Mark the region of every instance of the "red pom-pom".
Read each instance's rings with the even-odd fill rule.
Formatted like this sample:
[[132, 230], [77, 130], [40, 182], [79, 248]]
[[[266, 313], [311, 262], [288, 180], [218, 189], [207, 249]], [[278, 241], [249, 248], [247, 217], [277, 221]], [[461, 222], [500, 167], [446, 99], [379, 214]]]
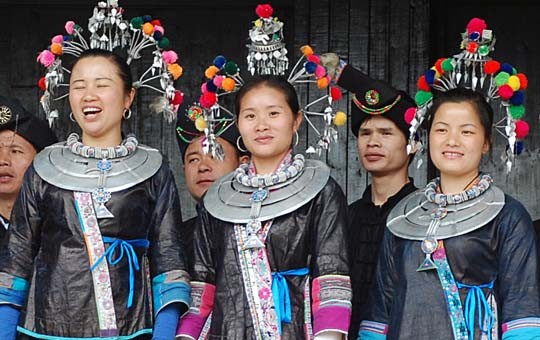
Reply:
[[467, 26], [467, 33], [470, 34], [474, 32], [478, 32], [478, 33], [482, 34], [483, 30], [487, 28], [487, 25], [485, 21], [479, 18], [474, 18], [469, 21], [469, 22]]
[[494, 60], [489, 60], [491, 61], [487, 61], [484, 66], [484, 72], [487, 74], [494, 74], [499, 71], [501, 66], [500, 63]]
[[331, 87], [330, 92], [331, 97], [333, 101], [338, 101], [342, 98], [342, 94], [339, 88], [335, 87]]
[[410, 125], [416, 114], [417, 109], [414, 107], [410, 107], [405, 111], [404, 118], [405, 122], [409, 125]]
[[320, 61], [320, 57], [314, 54], [312, 54], [307, 57], [308, 62], [309, 61], [311, 61], [318, 64], [322, 63]]
[[217, 101], [217, 97], [216, 93], [212, 92], [205, 92], [200, 98], [199, 103], [200, 101], [201, 106], [202, 106], [207, 109], [211, 108], [216, 102]]
[[520, 73], [519, 72], [516, 76], [519, 78], [520, 82], [520, 90], [525, 90], [527, 88], [528, 84], [528, 79], [524, 74]]
[[530, 130], [528, 123], [522, 120], [517, 120], [515, 123], [515, 130], [516, 136], [518, 139], [522, 139], [526, 137], [528, 134]]
[[435, 65], [434, 65], [438, 73], [442, 75], [443, 73], [444, 75], [444, 71], [442, 67], [442, 63], [444, 62], [446, 58], [441, 58], [436, 61]]
[[162, 26], [160, 20], [156, 19], [155, 19], [151, 21], [151, 24], [154, 26]]
[[505, 84], [500, 87], [498, 91], [499, 93], [500, 98], [503, 100], [508, 100], [512, 97], [514, 92], [510, 86]]
[[431, 90], [429, 85], [426, 80], [425, 75], [421, 75], [419, 78], [417, 83], [418, 89], [423, 91], [430, 92]]
[[181, 105], [183, 101], [184, 97], [183, 98], [183, 93], [182, 93], [179, 91], [175, 91], [175, 93], [173, 99], [171, 101], [172, 104], [175, 105]]
[[256, 14], [260, 17], [264, 18], [268, 18], [272, 16], [273, 12], [273, 9], [270, 4], [259, 4], [256, 8]]
[[41, 77], [38, 82], [38, 87], [43, 91], [47, 90], [46, 89], [46, 84], [45, 77]]
[[476, 53], [478, 49], [479, 46], [478, 43], [474, 42], [469, 42], [467, 45], [467, 51], [470, 53]]

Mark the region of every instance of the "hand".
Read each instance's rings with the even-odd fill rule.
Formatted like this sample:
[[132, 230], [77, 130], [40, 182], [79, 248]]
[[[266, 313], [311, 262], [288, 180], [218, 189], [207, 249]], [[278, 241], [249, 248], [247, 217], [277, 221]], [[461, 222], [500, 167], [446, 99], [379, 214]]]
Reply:
[[339, 340], [343, 339], [343, 334], [333, 331], [326, 331], [319, 334], [314, 337], [314, 340]]

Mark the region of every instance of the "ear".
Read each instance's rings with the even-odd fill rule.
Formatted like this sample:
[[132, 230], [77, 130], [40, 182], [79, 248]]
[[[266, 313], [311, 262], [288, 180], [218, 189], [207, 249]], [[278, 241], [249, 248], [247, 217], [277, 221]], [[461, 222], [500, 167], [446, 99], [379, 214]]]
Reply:
[[304, 117], [302, 111], [298, 111], [293, 126], [294, 124], [294, 131], [297, 131], [299, 128], [302, 122]]
[[239, 157], [239, 163], [241, 164], [245, 164], [249, 163], [250, 159], [251, 158], [247, 155], [242, 155], [244, 156]]
[[125, 106], [126, 108], [130, 108], [134, 100], [134, 99], [136, 92], [135, 88], [132, 87], [128, 94], [127, 92]]
[[489, 152], [491, 144], [491, 141], [486, 139], [482, 147], [482, 154], [487, 154]]

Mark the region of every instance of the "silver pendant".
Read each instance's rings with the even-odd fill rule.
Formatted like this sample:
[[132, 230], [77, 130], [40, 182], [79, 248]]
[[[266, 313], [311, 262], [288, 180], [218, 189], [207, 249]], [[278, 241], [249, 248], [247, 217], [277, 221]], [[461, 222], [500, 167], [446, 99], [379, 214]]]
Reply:
[[421, 246], [422, 250], [425, 254], [425, 258], [421, 265], [418, 267], [416, 271], [420, 272], [421, 271], [426, 271], [434, 269], [438, 269], [437, 268], [431, 257], [432, 253], [434, 253], [436, 250], [438, 246], [438, 240], [433, 237], [428, 237], [422, 241]]
[[244, 245], [244, 249], [253, 249], [264, 248], [265, 246], [264, 244], [259, 237], [258, 234], [262, 227], [262, 225], [260, 221], [255, 219], [251, 219], [246, 225], [248, 236], [248, 238]]

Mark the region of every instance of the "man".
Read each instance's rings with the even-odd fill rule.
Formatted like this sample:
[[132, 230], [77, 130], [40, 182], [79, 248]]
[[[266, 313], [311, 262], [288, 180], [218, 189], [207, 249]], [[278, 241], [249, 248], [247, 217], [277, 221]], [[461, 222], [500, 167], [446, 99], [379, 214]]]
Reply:
[[[217, 140], [223, 149], [224, 155], [224, 160], [214, 159], [211, 155], [203, 153], [203, 145], [206, 140], [204, 134], [196, 129], [194, 122], [186, 114], [179, 114], [177, 120], [177, 139], [184, 165], [184, 170], [185, 180], [188, 190], [193, 198], [199, 203], [209, 187], [218, 179], [224, 175], [235, 170], [241, 163], [247, 162], [249, 158], [244, 151], [237, 149], [237, 140], [239, 136], [238, 130], [235, 124], [231, 122], [225, 123], [230, 125], [223, 126], [224, 132], [220, 134]], [[188, 262], [191, 270], [193, 261], [193, 249], [192, 240], [197, 221], [197, 216], [196, 216], [184, 222], [186, 247], [188, 256]]]
[[45, 147], [57, 142], [56, 136], [45, 121], [39, 119], [24, 109], [16, 99], [8, 98], [0, 96], [0, 225], [0, 239], [5, 235], [9, 225], [9, 220], [12, 208], [21, 188], [26, 170], [31, 163], [35, 155]]
[[331, 53], [322, 56], [326, 67], [330, 63], [336, 66], [336, 80], [338, 85], [354, 94], [351, 116], [351, 131], [357, 138], [358, 153], [361, 164], [371, 176], [371, 183], [364, 192], [362, 198], [349, 206], [350, 246], [350, 262], [353, 293], [353, 307], [349, 337], [356, 340], [360, 323], [366, 310], [369, 291], [373, 282], [379, 251], [386, 225], [387, 216], [394, 206], [403, 198], [416, 189], [412, 181], [408, 176], [408, 166], [412, 156], [407, 154], [407, 146], [409, 134], [408, 125], [404, 119], [404, 114], [407, 109], [415, 106], [414, 101], [404, 92], [396, 90], [384, 82], [372, 79], [363, 73], [342, 61], [335, 55]]

